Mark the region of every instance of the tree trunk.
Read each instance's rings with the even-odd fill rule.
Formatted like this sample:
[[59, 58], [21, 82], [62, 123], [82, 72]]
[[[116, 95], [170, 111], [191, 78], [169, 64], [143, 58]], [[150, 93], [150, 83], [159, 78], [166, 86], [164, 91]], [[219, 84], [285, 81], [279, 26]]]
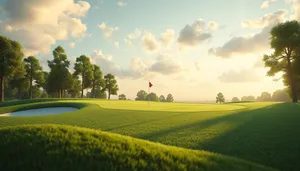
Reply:
[[294, 103], [298, 101], [297, 96], [296, 86], [295, 81], [293, 75], [291, 63], [290, 56], [288, 56], [287, 61], [288, 62], [287, 67], [287, 73], [290, 83], [291, 90], [292, 102], [294, 102]]
[[110, 101], [110, 94], [111, 96], [110, 87], [108, 90], [108, 98]]
[[4, 102], [4, 90], [5, 86], [4, 88], [5, 84], [4, 85], [5, 81], [5, 75], [2, 73], [0, 80], [1, 93], [0, 102]]
[[20, 84], [18, 87], [18, 100], [20, 100], [21, 88]]
[[93, 80], [92, 93], [92, 98], [95, 98], [95, 80]]
[[81, 98], [83, 98], [84, 84], [84, 73], [82, 73], [82, 87], [81, 94]]
[[29, 95], [31, 100], [32, 98], [32, 75], [30, 78], [30, 94]]
[[60, 95], [62, 99], [63, 97], [63, 90], [61, 90], [61, 95]]

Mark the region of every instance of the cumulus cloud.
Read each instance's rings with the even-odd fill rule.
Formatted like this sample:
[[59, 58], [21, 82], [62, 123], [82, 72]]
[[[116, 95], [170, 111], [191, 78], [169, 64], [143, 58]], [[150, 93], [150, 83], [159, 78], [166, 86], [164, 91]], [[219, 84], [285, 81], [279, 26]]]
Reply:
[[136, 39], [140, 37], [141, 35], [141, 31], [139, 29], [135, 29], [135, 31], [134, 32], [127, 35], [128, 38], [131, 39]]
[[68, 45], [72, 48], [76, 47], [75, 46], [75, 42], [70, 42]]
[[105, 24], [106, 23], [102, 23], [98, 25], [98, 28], [103, 32], [105, 37], [108, 38], [112, 37], [113, 33], [118, 30], [120, 29], [117, 27], [110, 27]]
[[114, 46], [118, 48], [119, 47], [119, 43], [120, 42], [116, 41], [112, 44], [114, 44]]
[[199, 44], [212, 37], [211, 30], [218, 28], [217, 27], [217, 23], [213, 22], [209, 22], [208, 25], [203, 19], [199, 19], [195, 21], [194, 22], [192, 25], [188, 24], [181, 30], [179, 36], [177, 40], [178, 42], [179, 43], [186, 46], [194, 46]]
[[183, 69], [183, 68], [179, 62], [174, 59], [171, 55], [167, 54], [163, 53], [165, 54], [160, 54], [157, 58], [155, 62], [153, 63], [149, 69], [150, 71], [159, 73], [165, 75], [169, 75], [181, 72]]
[[259, 77], [254, 73], [252, 69], [244, 69], [240, 71], [237, 71], [231, 70], [223, 73], [219, 78], [220, 81], [226, 83], [234, 83], [239, 82], [243, 83], [248, 82], [256, 82], [260, 81]]
[[300, 0], [285, 0], [286, 3], [288, 3], [292, 4], [292, 15], [290, 17], [291, 20], [300, 20]]
[[261, 9], [266, 9], [267, 8], [272, 4], [276, 2], [276, 0], [268, 0], [264, 1], [261, 5]]
[[225, 58], [229, 58], [233, 56], [234, 55], [240, 55], [250, 53], [260, 52], [265, 50], [269, 48], [269, 33], [272, 27], [279, 22], [283, 21], [287, 12], [287, 11], [283, 10], [279, 10], [279, 11], [272, 14], [269, 18], [272, 18], [272, 22], [268, 22], [267, 25], [260, 32], [253, 35], [247, 36], [243, 36], [235, 37], [231, 39], [222, 46], [221, 47], [213, 48], [209, 49], [208, 53], [211, 55], [216, 55], [214, 56]]
[[162, 42], [163, 46], [167, 47], [168, 48], [173, 44], [174, 40], [175, 31], [171, 29], [167, 29], [165, 32], [160, 35], [160, 39], [158, 39]]
[[42, 1], [30, 0], [9, 0], [4, 3], [4, 12], [7, 18], [4, 22], [0, 23], [0, 31], [6, 36], [19, 41], [25, 49], [25, 55], [33, 55], [39, 53], [49, 53], [51, 45], [55, 44], [57, 40], [66, 40], [70, 36], [75, 37], [79, 37], [83, 36], [87, 29], [86, 25], [82, 23], [81, 18], [85, 16], [90, 8], [90, 4], [84, 1], [64, 0], [66, 1], [54, 0], [46, 0]]
[[160, 47], [159, 43], [158, 43], [153, 34], [149, 32], [145, 32], [142, 38], [142, 42], [144, 50], [148, 52], [156, 52]]
[[117, 4], [119, 7], [123, 7], [127, 5], [127, 3], [126, 2], [118, 1]]
[[287, 11], [285, 10], [280, 10], [274, 13], [265, 14], [263, 17], [252, 20], [246, 20], [242, 22], [242, 26], [246, 28], [263, 28], [271, 24], [275, 24], [279, 22], [281, 22], [285, 20], [285, 16], [287, 13]]

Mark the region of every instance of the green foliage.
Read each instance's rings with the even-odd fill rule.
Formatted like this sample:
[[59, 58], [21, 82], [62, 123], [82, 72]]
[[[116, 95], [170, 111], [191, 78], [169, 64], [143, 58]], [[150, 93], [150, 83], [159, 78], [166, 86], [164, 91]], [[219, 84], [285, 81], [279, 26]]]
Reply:
[[11, 40], [6, 37], [0, 35], [0, 102], [4, 102], [4, 97], [5, 81], [6, 77], [10, 76], [14, 76], [14, 74], [20, 72], [23, 68], [22, 62], [23, 54], [22, 47], [18, 42]]
[[168, 94], [167, 97], [166, 101], [169, 102], [173, 102], [174, 100], [173, 96], [171, 95], [173, 94]]
[[115, 80], [115, 76], [110, 73], [104, 76], [105, 87], [104, 90], [108, 91], [108, 99], [110, 99], [110, 96], [113, 95], [117, 95], [117, 91], [119, 90], [116, 79]]
[[158, 102], [159, 100], [158, 96], [154, 93], [152, 92], [149, 94], [148, 94], [146, 98], [147, 98], [147, 100]]
[[165, 102], [166, 100], [164, 96], [162, 94], [159, 98], [160, 103], [161, 102]]
[[126, 100], [126, 95], [124, 94], [122, 94], [118, 96], [119, 100]]
[[76, 58], [76, 62], [74, 68], [75, 72], [74, 73], [75, 76], [81, 76], [82, 84], [81, 82], [82, 87], [81, 92], [81, 98], [83, 98], [83, 91], [87, 88], [91, 88], [93, 83], [94, 77], [93, 79], [94, 75], [93, 70], [93, 66], [90, 62], [90, 58], [84, 55], [80, 55], [82, 56]]
[[70, 73], [69, 75], [69, 79], [71, 80], [70, 86], [68, 90], [68, 92], [71, 96], [72, 98], [76, 98], [80, 96], [80, 92], [82, 88], [81, 83], [81, 82], [78, 77], [79, 76], [75, 76]]
[[231, 101], [232, 102], [239, 102], [240, 101], [238, 97], [233, 97]]
[[224, 103], [225, 101], [224, 95], [220, 92], [217, 94], [216, 101], [216, 103]]
[[145, 90], [140, 90], [139, 92], [138, 90], [137, 97], [134, 99], [140, 101], [148, 100], [147, 97], [148, 95]]
[[105, 88], [105, 83], [103, 78], [102, 71], [101, 71], [99, 66], [97, 65], [93, 65], [92, 70], [93, 75], [92, 86], [92, 93], [91, 91], [92, 95], [91, 98], [95, 98], [96, 96], [96, 89], [100, 90], [104, 88]]
[[264, 55], [264, 59], [265, 65], [270, 70], [266, 73], [270, 76], [274, 76], [277, 73], [281, 71], [285, 74], [286, 82], [290, 87], [293, 102], [297, 102], [297, 87], [295, 78], [292, 66], [293, 61], [300, 58], [297, 52], [299, 52], [300, 36], [300, 25], [298, 21], [286, 21], [288, 22], [278, 24], [271, 29], [270, 36], [271, 34], [270, 40], [270, 44], [272, 49], [274, 49], [274, 53], [270, 55]]
[[262, 92], [261, 94], [262, 95], [258, 97], [256, 101], [263, 101], [267, 102], [268, 101], [272, 101], [272, 98], [270, 93], [266, 92]]
[[291, 101], [291, 100], [287, 92], [283, 90], [275, 90], [277, 91], [273, 92], [272, 97], [272, 101], [276, 101], [281, 102], [279, 101], [283, 102], [287, 102]]
[[255, 97], [251, 95], [249, 96], [243, 96], [241, 99], [241, 101], [249, 102], [254, 101], [256, 101]]
[[[36, 125], [32, 126], [24, 125], [25, 126], [9, 127], [0, 129], [0, 146], [2, 150], [0, 157], [0, 164], [1, 170], [68, 170], [143, 170], [147, 171], [166, 170], [197, 170], [201, 171], [212, 170], [216, 171], [227, 170], [235, 171], [242, 170], [271, 171], [272, 169], [250, 162], [207, 152], [184, 149], [176, 147], [171, 147], [119, 135], [83, 128], [69, 126], [53, 125]], [[14, 146], [20, 143], [21, 141], [23, 145]], [[60, 150], [62, 146], [64, 150]]]

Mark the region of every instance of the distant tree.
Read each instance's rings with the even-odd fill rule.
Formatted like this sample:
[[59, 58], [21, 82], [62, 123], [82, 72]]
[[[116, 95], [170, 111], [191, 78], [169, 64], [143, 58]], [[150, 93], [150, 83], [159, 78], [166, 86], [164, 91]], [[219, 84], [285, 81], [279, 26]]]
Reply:
[[81, 82], [78, 77], [79, 76], [77, 76], [70, 74], [69, 75], [70, 78], [69, 78], [71, 81], [70, 86], [68, 90], [68, 92], [72, 98], [76, 98], [80, 96], [80, 93], [82, 89]]
[[168, 94], [166, 100], [168, 102], [173, 102], [174, 100], [174, 96], [173, 98], [172, 94]]
[[224, 103], [225, 101], [224, 95], [220, 92], [217, 94], [216, 101], [216, 103]]
[[256, 98], [253, 96], [243, 96], [241, 99], [241, 101], [256, 101]]
[[275, 90], [277, 91], [273, 92], [272, 97], [272, 101], [287, 102], [289, 102], [291, 100], [287, 92], [283, 90]]
[[34, 82], [38, 82], [40, 83], [44, 82], [42, 72], [42, 67], [41, 67], [39, 62], [38, 59], [33, 56], [28, 56], [30, 57], [24, 58], [25, 67], [26, 71], [26, 76], [29, 80], [30, 87], [29, 88], [29, 98], [32, 99], [32, 90], [33, 84]]
[[259, 101], [271, 101], [271, 94], [267, 92], [262, 92], [260, 98], [259, 96]]
[[63, 97], [65, 90], [69, 89], [70, 85], [70, 81], [69, 70], [68, 70], [70, 63], [71, 62], [67, 60], [67, 56], [64, 49], [60, 46], [57, 46], [53, 51], [53, 53], [54, 59], [50, 61], [48, 59], [48, 65], [50, 69], [50, 70], [47, 83], [47, 90], [48, 94], [54, 93], [58, 94], [55, 96], [59, 98]]
[[20, 70], [22, 70], [22, 59], [24, 55], [22, 51], [22, 46], [16, 41], [11, 40], [6, 37], [0, 35], [0, 102], [4, 102], [5, 86], [5, 80], [10, 76], [14, 76], [14, 74]]
[[9, 79], [10, 84], [11, 88], [16, 89], [17, 89], [17, 98], [20, 99], [21, 99], [21, 94], [28, 90], [29, 86], [29, 80], [26, 76], [25, 77], [26, 73], [24, 66], [25, 66], [23, 61], [22, 65], [23, 65], [20, 70], [17, 71], [13, 77]]
[[96, 96], [95, 90], [98, 89], [103, 89], [105, 87], [105, 83], [103, 78], [102, 71], [101, 71], [99, 66], [97, 65], [93, 65], [92, 70], [93, 75], [92, 80], [92, 94], [91, 98], [95, 98]]
[[84, 55], [80, 55], [82, 56], [76, 58], [76, 62], [74, 68], [75, 71], [74, 74], [76, 76], [80, 75], [81, 76], [82, 84], [81, 82], [82, 87], [81, 92], [81, 98], [83, 98], [83, 93], [86, 88], [90, 88], [92, 87], [93, 73], [92, 68], [93, 70], [93, 66], [90, 62], [90, 58]]
[[271, 48], [274, 49], [274, 53], [270, 55], [264, 55], [265, 66], [269, 68], [269, 71], [267, 72], [268, 76], [274, 76], [277, 72], [282, 72], [287, 75], [288, 84], [290, 88], [292, 99], [293, 102], [297, 102], [298, 97], [297, 93], [296, 80], [292, 67], [292, 64], [295, 59], [300, 57], [297, 53], [299, 50], [300, 36], [299, 32], [300, 28], [300, 25], [298, 21], [286, 21], [288, 22], [278, 24], [272, 28], [270, 34], [271, 34], [270, 41]]
[[154, 93], [153, 92], [147, 95], [147, 99], [149, 99], [151, 101], [159, 101], [159, 100], [158, 96]]
[[147, 95], [146, 91], [142, 90], [140, 90], [139, 92], [138, 90], [137, 97], [134, 99], [138, 101], [142, 101], [147, 100]]
[[122, 94], [118, 96], [119, 98], [119, 100], [126, 100], [126, 95]]
[[[32, 98], [40, 98], [41, 97], [43, 93], [41, 89], [42, 88], [40, 88], [37, 86], [33, 86], [32, 89]], [[28, 96], [30, 96], [30, 92], [28, 92]]]
[[233, 97], [231, 101], [234, 102], [239, 102], [240, 101], [238, 97]]
[[110, 73], [104, 76], [105, 83], [105, 87], [104, 90], [108, 91], [108, 99], [110, 99], [110, 96], [113, 95], [117, 95], [117, 91], [119, 90], [116, 79], [115, 80], [115, 76]]
[[161, 102], [165, 102], [166, 100], [164, 96], [162, 94], [159, 98], [160, 103]]

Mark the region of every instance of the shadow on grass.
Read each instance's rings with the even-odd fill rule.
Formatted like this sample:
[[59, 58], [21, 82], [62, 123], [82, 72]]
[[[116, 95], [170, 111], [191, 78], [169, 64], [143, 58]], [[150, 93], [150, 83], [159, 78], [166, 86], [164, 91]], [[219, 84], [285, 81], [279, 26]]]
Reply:
[[[139, 138], [156, 141], [162, 136], [169, 134], [175, 134], [181, 131], [187, 130], [191, 130], [199, 132], [204, 131], [204, 129], [221, 123], [229, 123], [234, 126], [228, 131], [223, 132], [206, 141], [200, 141], [194, 146], [191, 148], [198, 149], [202, 149], [227, 155], [244, 159], [282, 170], [291, 171], [300, 170], [300, 104], [284, 103], [282, 104], [276, 104], [263, 108], [252, 110], [236, 112], [212, 119], [188, 124], [166, 129], [149, 134], [139, 136]], [[194, 137], [188, 137], [190, 141]]]

